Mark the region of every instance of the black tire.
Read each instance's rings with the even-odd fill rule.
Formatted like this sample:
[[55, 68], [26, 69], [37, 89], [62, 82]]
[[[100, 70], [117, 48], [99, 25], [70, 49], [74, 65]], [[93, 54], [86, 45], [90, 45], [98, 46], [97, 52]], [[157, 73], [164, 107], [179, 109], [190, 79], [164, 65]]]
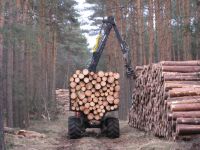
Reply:
[[68, 118], [68, 135], [70, 139], [76, 139], [81, 137], [83, 132], [81, 125], [81, 119], [73, 116], [72, 116]]
[[112, 138], [119, 138], [120, 134], [119, 124], [119, 120], [116, 118], [107, 118], [106, 121], [106, 126], [107, 128], [106, 133], [107, 137]]

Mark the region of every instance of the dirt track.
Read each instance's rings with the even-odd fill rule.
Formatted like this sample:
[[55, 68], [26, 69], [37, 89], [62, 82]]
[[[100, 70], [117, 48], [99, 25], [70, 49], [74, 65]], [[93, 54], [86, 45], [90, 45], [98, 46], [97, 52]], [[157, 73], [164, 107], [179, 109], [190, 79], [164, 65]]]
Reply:
[[61, 142], [61, 146], [59, 146], [58, 150], [68, 150], [66, 149], [73, 150], [199, 150], [200, 148], [200, 139], [196, 140], [188, 141], [187, 142], [181, 141], [175, 142], [157, 138], [151, 135], [149, 135], [141, 131], [136, 130], [138, 129], [130, 128], [127, 124], [127, 122], [122, 121], [120, 122], [121, 130], [121, 134], [120, 138], [116, 139], [109, 139], [100, 134], [98, 131], [90, 130], [89, 131], [83, 138], [77, 140], [71, 140], [69, 139], [65, 136], [62, 137]]
[[[107, 138], [103, 135], [101, 135], [99, 130], [97, 129], [91, 129], [85, 134], [83, 138], [79, 139], [72, 140], [70, 139], [66, 136], [67, 131], [65, 128], [65, 132], [62, 133], [62, 138], [60, 139], [60, 143], [58, 149], [59, 150], [200, 150], [200, 138], [199, 138], [195, 141], [196, 140], [186, 141], [188, 142], [181, 141], [175, 142], [157, 138], [142, 131], [129, 127], [127, 121], [120, 121], [120, 126], [121, 134], [120, 138], [116, 139], [109, 139]], [[68, 111], [67, 116], [73, 115], [73, 114], [69, 112]], [[63, 98], [63, 96], [62, 91], [60, 95], [59, 93], [57, 96], [62, 95], [61, 98]], [[66, 121], [66, 128], [67, 126], [67, 119]]]
[[[100, 134], [99, 130], [95, 129], [91, 129], [85, 134], [83, 138], [79, 139], [73, 139], [75, 140], [68, 139], [67, 134], [67, 119], [69, 115], [73, 115], [69, 111], [62, 109], [62, 111], [67, 111], [62, 113], [58, 116], [58, 120], [54, 121], [33, 121], [32, 126], [28, 129], [42, 133], [46, 135], [46, 137], [42, 139], [32, 139], [13, 137], [11, 135], [7, 135], [6, 138], [9, 144], [10, 144], [9, 149], [14, 150], [200, 150], [200, 137], [189, 141], [169, 141], [165, 139], [160, 139], [144, 132], [133, 128], [129, 127], [126, 121], [120, 121], [120, 126], [121, 134], [120, 138], [116, 139], [109, 139], [104, 136]], [[61, 101], [60, 106], [64, 106], [65, 109], [67, 104], [63, 104], [62, 100], [66, 99], [67, 94], [61, 93], [63, 94], [57, 100]], [[64, 102], [65, 103], [68, 101]]]
[[126, 124], [128, 123], [123, 121], [120, 122], [121, 134], [120, 138], [116, 139], [109, 139], [99, 133], [99, 131], [91, 129], [85, 134], [83, 138], [79, 139], [73, 139], [75, 140], [68, 139], [67, 134], [67, 121], [66, 116], [60, 116], [59, 120], [51, 122], [41, 121], [34, 121], [34, 125], [30, 127], [30, 130], [34, 130], [38, 132], [46, 134], [46, 138], [40, 139], [15, 138], [7, 137], [7, 138], [12, 144], [11, 150], [200, 150], [200, 138], [195, 140], [187, 141], [181, 141], [175, 142], [157, 138], [151, 135], [146, 134], [146, 133], [130, 127]]

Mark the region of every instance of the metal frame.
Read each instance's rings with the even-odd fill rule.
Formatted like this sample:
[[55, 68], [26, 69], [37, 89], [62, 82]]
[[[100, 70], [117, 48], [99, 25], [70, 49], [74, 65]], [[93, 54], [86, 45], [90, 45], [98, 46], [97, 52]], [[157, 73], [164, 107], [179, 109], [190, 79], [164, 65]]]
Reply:
[[[123, 56], [124, 61], [125, 63], [126, 73], [127, 77], [131, 77], [135, 78], [135, 74], [133, 69], [131, 65], [130, 52], [128, 46], [124, 40], [122, 40], [122, 38], [117, 27], [115, 20], [113, 16], [109, 16], [108, 18], [102, 21], [103, 23], [101, 29], [102, 30], [104, 31], [100, 42], [99, 43], [98, 47], [94, 53], [93, 53], [91, 61], [88, 68], [90, 72], [91, 71], [96, 72], [96, 68], [99, 62], [101, 56], [105, 47], [106, 43], [112, 28], [114, 29], [116, 37], [117, 37], [118, 41], [120, 44], [121, 49]], [[102, 32], [101, 30], [100, 33]]]

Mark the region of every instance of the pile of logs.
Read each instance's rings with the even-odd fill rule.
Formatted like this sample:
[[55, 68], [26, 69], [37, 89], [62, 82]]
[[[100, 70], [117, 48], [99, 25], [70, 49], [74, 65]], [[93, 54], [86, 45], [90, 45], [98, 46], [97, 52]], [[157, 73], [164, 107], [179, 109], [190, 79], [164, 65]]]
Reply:
[[99, 120], [104, 116], [107, 111], [112, 111], [118, 109], [119, 103], [119, 93], [120, 89], [119, 82], [120, 75], [117, 73], [100, 71], [96, 73], [92, 72], [90, 72], [86, 69], [82, 70], [84, 71], [77, 70], [70, 79], [70, 99], [71, 107], [70, 107], [72, 111], [80, 111], [84, 113], [90, 121], [91, 120]]
[[67, 89], [57, 89], [56, 92], [57, 109], [59, 113], [59, 114], [63, 114], [64, 115], [68, 114], [69, 108], [69, 90]]
[[177, 137], [196, 134], [200, 134], [200, 61], [164, 61], [159, 63], [141, 67], [136, 67], [137, 72], [139, 72], [138, 76], [136, 80], [135, 86], [132, 97], [132, 106], [130, 110], [129, 117], [129, 125], [140, 129], [146, 131], [151, 132], [157, 136], [170, 138], [171, 137]]

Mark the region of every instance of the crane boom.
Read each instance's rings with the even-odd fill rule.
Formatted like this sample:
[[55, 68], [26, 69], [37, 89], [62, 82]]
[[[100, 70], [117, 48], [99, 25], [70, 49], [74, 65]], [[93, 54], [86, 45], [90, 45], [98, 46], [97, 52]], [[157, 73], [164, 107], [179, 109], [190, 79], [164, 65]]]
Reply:
[[100, 38], [97, 46], [96, 47], [95, 51], [93, 53], [91, 61], [88, 68], [90, 70], [88, 71], [93, 71], [95, 72], [100, 58], [104, 49], [108, 38], [112, 28], [114, 29], [116, 37], [117, 37], [118, 41], [120, 44], [121, 49], [123, 56], [124, 61], [125, 63], [126, 73], [127, 77], [131, 77], [131, 76], [135, 78], [135, 73], [131, 65], [130, 52], [129, 48], [125, 41], [122, 38], [116, 25], [115, 20], [113, 16], [109, 16], [108, 18], [103, 20], [102, 22], [103, 22], [100, 32], [101, 33], [103, 29], [103, 32]]

